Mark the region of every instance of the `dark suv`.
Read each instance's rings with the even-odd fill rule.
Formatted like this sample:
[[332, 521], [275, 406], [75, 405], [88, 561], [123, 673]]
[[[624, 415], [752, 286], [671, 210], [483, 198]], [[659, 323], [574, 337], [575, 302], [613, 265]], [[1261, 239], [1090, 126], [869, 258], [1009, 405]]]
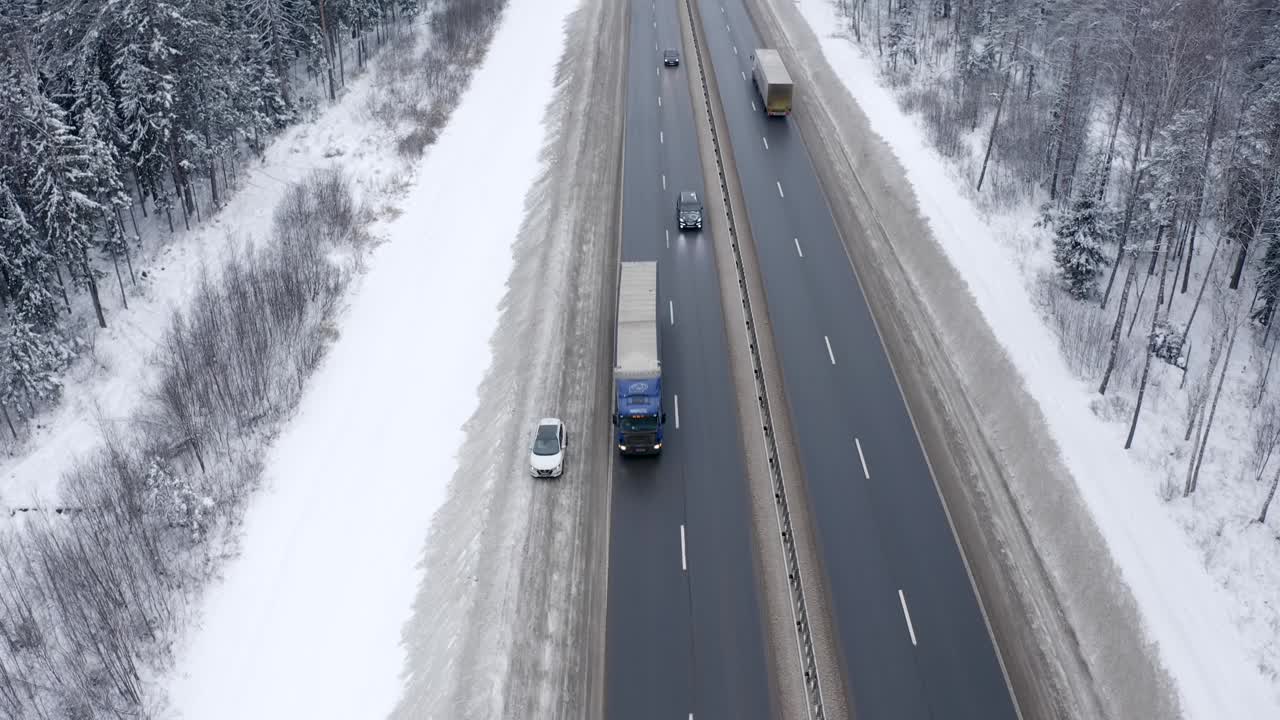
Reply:
[[678, 51], [674, 49], [666, 49], [663, 53], [663, 59], [664, 65], [671, 67], [678, 66], [680, 63], [680, 56]]
[[692, 229], [701, 231], [703, 223], [703, 204], [694, 191], [681, 191], [677, 200], [677, 216], [678, 226], [680, 230]]

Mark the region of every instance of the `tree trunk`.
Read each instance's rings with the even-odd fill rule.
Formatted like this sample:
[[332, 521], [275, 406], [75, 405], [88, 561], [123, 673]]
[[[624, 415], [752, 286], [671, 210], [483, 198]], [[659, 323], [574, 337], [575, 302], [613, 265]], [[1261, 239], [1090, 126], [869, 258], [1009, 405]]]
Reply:
[[[1170, 254], [1166, 249], [1164, 263], [1158, 288], [1156, 303], [1152, 314], [1151, 327], [1147, 340], [1147, 347], [1143, 371], [1140, 382], [1138, 396], [1131, 425], [1124, 448], [1129, 449], [1132, 443], [1143, 402], [1153, 355], [1153, 340], [1159, 317], [1159, 310], [1165, 287], [1165, 279], [1169, 262]], [[1159, 233], [1157, 239], [1157, 252], [1159, 252]]]
[[1193, 425], [1195, 429], [1195, 438], [1191, 455], [1189, 459], [1187, 473], [1184, 483], [1183, 497], [1188, 497], [1193, 490], [1193, 475], [1196, 462], [1196, 450], [1199, 446], [1203, 436], [1204, 426], [1204, 406], [1202, 403], [1197, 410], [1192, 420], [1192, 424], [1188, 426], [1186, 437], [1185, 439], [1190, 439]]
[[[1114, 155], [1114, 150], [1129, 85], [1134, 58], [1134, 53], [1131, 44], [1123, 80], [1110, 130], [1107, 150], [1104, 157], [1103, 169], [1096, 196], [1099, 203], [1104, 201], [1111, 171], [1111, 166]], [[1135, 27], [1135, 42], [1137, 37], [1137, 32]]]
[[[1166, 225], [1162, 224], [1158, 229], [1150, 267], [1137, 297], [1134, 312], [1126, 335], [1131, 335], [1140, 311], [1143, 298], [1151, 276], [1154, 274], [1154, 269], [1157, 261], [1160, 256], [1163, 245], [1162, 241]], [[1165, 254], [1167, 259], [1168, 252], [1166, 249]], [[1163, 276], [1160, 283], [1163, 284]]]
[[1194, 492], [1198, 485], [1198, 479], [1212, 426], [1228, 367], [1240, 324], [1233, 314], [1231, 321], [1233, 324], [1213, 400], [1210, 406], [1199, 448], [1196, 457], [1193, 475], [1187, 493]]
[[1196, 182], [1196, 194], [1193, 204], [1193, 212], [1189, 219], [1191, 227], [1186, 253], [1185, 271], [1180, 292], [1184, 295], [1188, 290], [1192, 261], [1194, 256], [1195, 242], [1200, 217], [1203, 207], [1205, 185], [1208, 179], [1208, 170], [1213, 147], [1215, 143], [1222, 91], [1225, 77], [1226, 68], [1225, 60], [1215, 90], [1214, 98], [1206, 131], [1206, 139], [1200, 174]]
[[[1276, 163], [1267, 181], [1256, 219], [1253, 223], [1252, 231], [1245, 241], [1241, 242], [1234, 268], [1230, 285], [1231, 290], [1238, 289], [1250, 248], [1255, 246], [1262, 235], [1264, 227], [1269, 226], [1268, 218], [1272, 215], [1271, 209], [1276, 200], [1277, 182], [1280, 178], [1280, 163]], [[1280, 141], [1280, 124], [1277, 124], [1277, 135], [1273, 138]]]
[[[1135, 143], [1133, 155], [1131, 159], [1130, 176], [1133, 178], [1122, 224], [1116, 260], [1112, 267], [1107, 286], [1102, 299], [1101, 308], [1105, 309], [1108, 301], [1130, 232], [1132, 220], [1140, 186], [1146, 168], [1139, 168], [1139, 143]], [[1139, 133], [1145, 120], [1145, 103], [1140, 108]]]
[[[145, 197], [142, 180], [135, 167], [133, 171], [134, 183], [135, 189], [138, 195], [138, 205], [142, 211], [144, 218], [149, 217], [145, 207]], [[138, 234], [137, 226], [135, 217], [134, 224], [135, 234]], [[131, 215], [133, 205], [130, 205]]]
[[984, 154], [984, 158], [976, 188], [976, 191], [980, 192], [984, 181], [995, 140], [1010, 78], [1011, 68], [1007, 68], [1005, 73], [1000, 92], [997, 106], [986, 149]]
[[18, 439], [17, 433], [6, 406], [1, 400], [0, 402], [0, 412], [3, 416], [14, 440]]
[[[1168, 270], [1171, 264], [1175, 265], [1175, 270], [1180, 269], [1180, 263], [1177, 262], [1178, 255], [1171, 247], [1166, 249], [1164, 261], [1161, 271], [1161, 278], [1156, 299], [1154, 311], [1158, 317], [1161, 308], [1165, 308], [1165, 314], [1166, 318], [1172, 303], [1172, 291], [1169, 295], [1169, 307], [1165, 306], [1165, 295], [1166, 281]], [[1177, 274], [1175, 273], [1173, 288], [1176, 287]]]
[[336, 101], [336, 87], [334, 73], [333, 74], [334, 56], [333, 47], [329, 30], [327, 24], [325, 12], [325, 6], [326, 0], [317, 0], [321, 34], [324, 40], [324, 44], [326, 53], [326, 69], [328, 85], [328, 94], [331, 102]]
[[1280, 485], [1280, 468], [1277, 468], [1277, 471], [1273, 478], [1269, 491], [1265, 499], [1257, 519], [1257, 523], [1265, 523], [1267, 518], [1269, 507], [1276, 494], [1278, 485]]
[[1272, 341], [1268, 352], [1266, 364], [1259, 385], [1259, 390], [1258, 395], [1253, 404], [1255, 408], [1260, 404], [1265, 394], [1266, 386], [1275, 352], [1277, 341]]
[[128, 309], [126, 293], [123, 285], [122, 276], [118, 260], [118, 255], [113, 249], [111, 253], [115, 272], [117, 276], [119, 289], [121, 294], [123, 308]]
[[55, 263], [54, 266], [59, 285], [59, 289], [68, 315], [72, 314], [72, 309], [69, 300], [69, 296], [66, 289], [66, 285], [62, 274], [60, 265]]
[[1218, 236], [1205, 271], [1200, 290], [1199, 290], [1184, 332], [1189, 335], [1191, 327], [1196, 315], [1212, 272], [1213, 265], [1221, 245], [1221, 236]]
[[1107, 365], [1099, 389], [1100, 395], [1105, 395], [1110, 379], [1115, 367], [1128, 297], [1136, 276], [1137, 256], [1134, 252], [1134, 256], [1127, 273], [1110, 339], [1111, 346]]
[[1068, 74], [1065, 84], [1066, 88], [1066, 98], [1063, 106], [1055, 145], [1054, 160], [1049, 190], [1049, 195], [1051, 203], [1056, 200], [1060, 169], [1064, 151], [1067, 144], [1067, 137], [1071, 123], [1071, 114], [1078, 81], [1078, 56], [1080, 28], [1077, 26], [1075, 38], [1072, 44], [1072, 51]]
[[87, 255], [82, 255], [81, 260], [82, 266], [82, 270], [85, 274], [85, 278], [100, 328], [105, 329], [107, 326], [95, 278], [91, 267], [88, 260]]

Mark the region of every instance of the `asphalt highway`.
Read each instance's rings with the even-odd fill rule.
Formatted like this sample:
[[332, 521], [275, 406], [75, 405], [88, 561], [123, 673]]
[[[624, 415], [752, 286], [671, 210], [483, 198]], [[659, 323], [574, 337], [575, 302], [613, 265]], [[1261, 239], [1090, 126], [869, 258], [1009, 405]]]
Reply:
[[733, 155], [756, 248], [803, 470], [853, 715], [859, 719], [972, 718], [995, 720], [1018, 716], [982, 611], [895, 377], [803, 143], [790, 119], [765, 117], [750, 77], [750, 57], [759, 42], [742, 0], [696, 0], [726, 117]]
[[606, 637], [605, 709], [608, 720], [671, 718], [743, 720], [777, 717], [764, 635], [735, 394], [729, 373], [725, 326], [710, 234], [677, 231], [675, 201], [681, 190], [704, 191], [685, 66], [663, 67], [663, 49], [678, 48], [687, 61], [674, 0], [634, 0], [629, 5], [621, 260], [659, 261], [659, 323], [666, 423], [663, 453], [655, 458], [622, 458], [613, 451]]

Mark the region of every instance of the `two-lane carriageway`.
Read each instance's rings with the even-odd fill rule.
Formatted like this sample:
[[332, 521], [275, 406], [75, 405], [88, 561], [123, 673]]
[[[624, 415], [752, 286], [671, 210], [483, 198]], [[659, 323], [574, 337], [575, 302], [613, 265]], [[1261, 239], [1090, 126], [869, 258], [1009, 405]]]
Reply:
[[665, 409], [668, 415], [662, 454], [654, 458], [622, 458], [613, 450], [607, 607], [605, 716], [610, 720], [712, 720], [763, 720], [783, 716], [775, 707], [761, 611], [736, 403], [730, 375], [725, 326], [709, 227], [721, 219], [706, 217], [703, 233], [677, 231], [675, 199], [680, 190], [704, 191], [688, 82], [684, 66], [664, 68], [660, 54], [667, 48], [683, 49], [676, 0], [630, 0], [621, 253], [623, 261], [656, 260], [659, 264], [659, 323]]
[[860, 286], [798, 131], [788, 118], [767, 118], [751, 80], [751, 58], [760, 41], [742, 0], [691, 0], [700, 18], [727, 123], [730, 142], [761, 271], [800, 460], [805, 478], [844, 675], [853, 715], [861, 720], [908, 720], [928, 718], [1003, 720], [1018, 717], [1008, 683], [932, 474]]

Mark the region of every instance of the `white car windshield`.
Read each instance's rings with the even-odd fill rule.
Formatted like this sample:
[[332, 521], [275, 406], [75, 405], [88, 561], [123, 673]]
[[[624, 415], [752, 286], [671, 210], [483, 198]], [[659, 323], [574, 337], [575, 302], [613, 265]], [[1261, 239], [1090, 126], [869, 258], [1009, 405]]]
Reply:
[[535, 437], [532, 450], [533, 454], [543, 456], [556, 455], [560, 450], [560, 448], [557, 436], [557, 428], [552, 425], [544, 425], [539, 427], [538, 431]]

